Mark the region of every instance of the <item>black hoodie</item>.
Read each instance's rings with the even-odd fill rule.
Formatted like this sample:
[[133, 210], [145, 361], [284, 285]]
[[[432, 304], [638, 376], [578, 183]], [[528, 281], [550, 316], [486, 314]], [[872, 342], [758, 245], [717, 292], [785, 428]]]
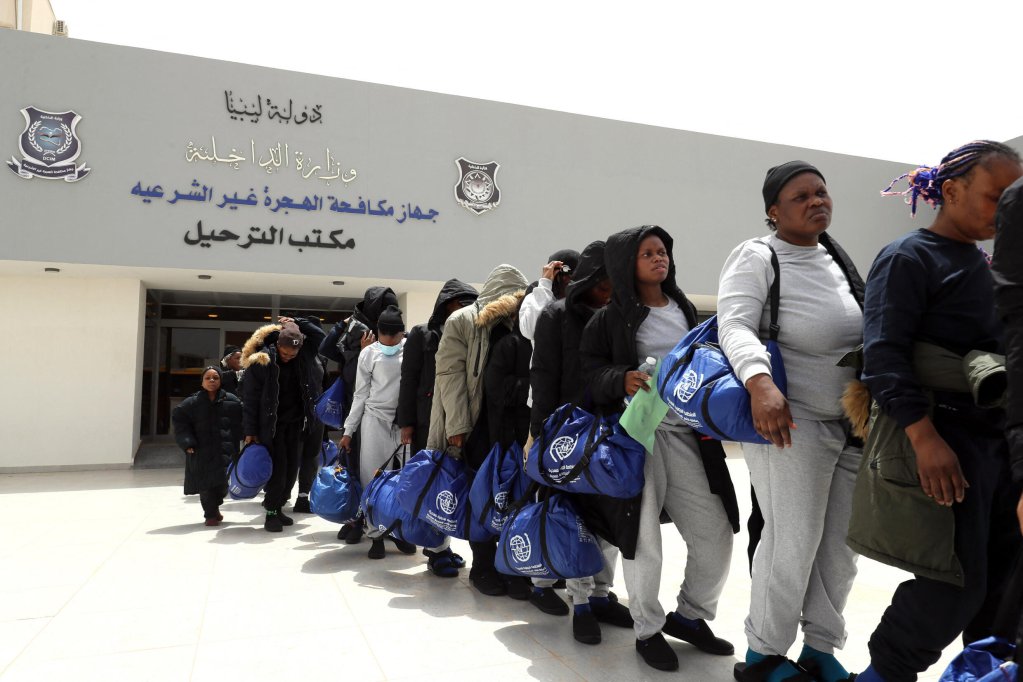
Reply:
[[468, 299], [476, 300], [478, 293], [473, 287], [456, 279], [449, 279], [443, 286], [436, 300], [432, 315], [427, 323], [414, 326], [408, 333], [403, 351], [399, 397], [395, 422], [400, 427], [414, 426], [413, 452], [417, 452], [425, 447], [429, 429], [435, 376], [435, 357], [442, 334], [442, 327], [446, 317], [445, 307], [453, 300]]
[[[661, 286], [664, 293], [678, 303], [690, 328], [697, 324], [696, 309], [678, 286], [675, 279], [676, 272], [672, 238], [659, 226], [647, 225], [625, 230], [609, 237], [605, 249], [605, 262], [613, 289], [611, 303], [594, 314], [584, 330], [580, 350], [584, 378], [587, 382], [595, 405], [607, 413], [621, 412], [626, 394], [624, 384], [625, 373], [636, 369], [640, 363], [636, 341], [638, 329], [649, 313], [649, 308], [639, 300], [635, 285], [635, 270], [639, 244], [649, 235], [656, 235], [662, 240], [670, 258], [667, 276]], [[591, 505], [589, 509], [581, 512], [591, 530], [618, 547], [626, 559], [634, 556], [638, 530], [640, 500], [640, 496], [629, 500], [607, 500], [603, 505]], [[697, 435], [702, 459], [711, 492], [720, 496], [734, 532], [739, 532], [739, 517], [737, 502], [721, 442]]]
[[[583, 295], [607, 276], [604, 260], [605, 242], [595, 240], [584, 249], [575, 270], [565, 298], [554, 302], [545, 307], [538, 318], [533, 339], [534, 344], [530, 377], [533, 399], [530, 420], [530, 431], [535, 439], [540, 433], [544, 421], [561, 405], [582, 400], [585, 388], [579, 356], [579, 350], [583, 329], [595, 311], [580, 300]], [[581, 403], [585, 409], [590, 405]]]

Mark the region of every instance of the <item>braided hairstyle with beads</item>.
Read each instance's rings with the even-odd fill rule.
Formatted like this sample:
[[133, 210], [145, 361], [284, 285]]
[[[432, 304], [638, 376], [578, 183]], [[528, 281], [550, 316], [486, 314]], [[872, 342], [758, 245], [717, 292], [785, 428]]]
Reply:
[[[882, 196], [905, 196], [905, 202], [911, 206], [911, 214], [915, 217], [918, 198], [922, 199], [936, 209], [943, 204], [942, 186], [945, 181], [956, 178], [965, 178], [976, 167], [993, 155], [1021, 163], [1021, 157], [1016, 150], [1004, 144], [988, 140], [977, 140], [964, 145], [948, 153], [936, 167], [922, 166], [894, 179], [887, 188], [881, 191]], [[907, 180], [908, 188], [903, 191], [893, 191], [894, 185], [903, 179]]]

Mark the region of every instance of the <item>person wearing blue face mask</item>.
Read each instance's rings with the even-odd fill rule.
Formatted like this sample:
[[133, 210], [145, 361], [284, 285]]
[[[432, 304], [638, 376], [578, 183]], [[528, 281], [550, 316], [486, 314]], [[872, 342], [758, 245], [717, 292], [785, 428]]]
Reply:
[[[401, 310], [396, 306], [390, 305], [379, 316], [377, 341], [364, 348], [359, 357], [352, 405], [344, 425], [344, 434], [339, 443], [339, 448], [347, 452], [351, 449], [352, 436], [358, 431], [361, 437], [359, 472], [360, 481], [364, 486], [369, 483], [377, 469], [384, 464], [401, 443], [401, 432], [395, 421], [398, 402], [405, 331]], [[385, 552], [383, 538], [377, 529], [369, 529], [367, 535], [372, 541], [369, 557], [375, 559], [383, 558]], [[416, 551], [414, 546], [389, 536], [401, 552], [411, 554]]]

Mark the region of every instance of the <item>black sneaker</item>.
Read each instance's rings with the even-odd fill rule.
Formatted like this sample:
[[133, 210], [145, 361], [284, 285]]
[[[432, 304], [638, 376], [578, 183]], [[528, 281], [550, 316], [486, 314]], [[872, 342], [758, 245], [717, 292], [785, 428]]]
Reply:
[[312, 513], [311, 510], [308, 496], [299, 496], [296, 501], [293, 507], [293, 513], [301, 513], [308, 514]]
[[405, 541], [388, 534], [387, 538], [394, 543], [395, 547], [403, 554], [408, 555], [416, 554], [416, 545]]
[[534, 588], [529, 597], [529, 601], [544, 613], [561, 616], [569, 614], [569, 608], [566, 602], [555, 592], [553, 588], [547, 587], [538, 591]]
[[573, 616], [572, 626], [574, 639], [581, 643], [593, 645], [601, 643], [601, 633], [600, 626], [595, 616], [590, 609], [581, 613], [575, 612]]
[[636, 649], [646, 663], [657, 670], [668, 671], [678, 670], [679, 664], [677, 656], [659, 632], [647, 639], [643, 640], [636, 639]]
[[677, 639], [690, 643], [703, 652], [715, 655], [728, 656], [734, 654], [734, 646], [726, 640], [716, 637], [707, 624], [703, 619], [697, 619], [697, 627], [692, 627], [676, 619], [672, 613], [667, 616], [662, 632]]
[[507, 594], [511, 599], [522, 601], [528, 600], [532, 591], [532, 583], [528, 578], [521, 576], [504, 576], [507, 587]]
[[598, 605], [591, 601], [590, 604], [594, 616], [598, 622], [605, 623], [624, 628], [631, 628], [635, 625], [628, 607], [621, 604], [616, 601], [610, 601], [605, 605]]
[[351, 527], [350, 531], [346, 534], [345, 542], [350, 545], [357, 544], [361, 542], [364, 532], [361, 524], [356, 524]]
[[371, 559], [384, 559], [386, 552], [384, 544], [384, 538], [379, 537], [372, 539], [372, 544], [367, 556]]
[[277, 516], [281, 522], [285, 526], [291, 526], [294, 524], [294, 520], [284, 514], [282, 510], [277, 510]]
[[345, 540], [352, 529], [354, 525], [347, 523], [342, 525], [337, 534], [337, 540]]
[[278, 533], [283, 531], [283, 525], [278, 513], [272, 512], [268, 512], [265, 517], [264, 528], [267, 532]]
[[483, 571], [473, 574], [470, 570], [470, 582], [475, 589], [481, 593], [488, 596], [504, 596], [507, 592], [507, 587], [504, 581], [496, 571], [491, 570], [489, 571]]

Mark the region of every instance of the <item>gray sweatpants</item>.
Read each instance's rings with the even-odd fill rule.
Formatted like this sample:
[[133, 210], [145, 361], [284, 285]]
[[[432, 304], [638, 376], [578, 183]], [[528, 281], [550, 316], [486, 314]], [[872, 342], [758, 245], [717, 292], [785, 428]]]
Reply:
[[639, 517], [639, 530], [635, 560], [623, 560], [623, 570], [636, 637], [644, 640], [659, 632], [665, 624], [665, 614], [658, 597], [661, 581], [662, 566], [661, 509], [667, 511], [687, 546], [687, 557], [683, 581], [677, 599], [677, 612], [686, 618], [710, 620], [714, 618], [718, 602], [729, 572], [733, 540], [733, 533], [720, 497], [711, 493], [694, 433], [687, 427], [662, 424], [655, 433], [654, 452], [648, 452], [644, 468], [645, 480]]
[[[401, 444], [400, 429], [396, 425], [369, 414], [364, 414], [360, 422], [359, 431], [361, 439], [360, 454], [360, 480], [365, 487], [371, 481], [375, 473], [388, 459]], [[382, 533], [379, 528], [367, 526], [366, 535], [371, 539], [379, 537]], [[440, 551], [448, 547], [451, 539], [445, 537], [444, 542], [437, 547], [427, 548], [433, 551]]]
[[844, 645], [847, 636], [843, 611], [857, 571], [855, 554], [846, 544], [853, 490], [862, 450], [847, 445], [844, 422], [796, 419], [797, 429], [792, 432], [792, 448], [780, 449], [770, 445], [743, 444], [743, 451], [765, 524], [753, 561], [750, 612], [744, 625], [750, 650], [766, 655], [787, 655], [802, 623], [804, 643], [827, 654]]
[[[620, 553], [618, 549], [601, 538], [597, 538], [604, 560], [604, 568], [594, 576], [566, 580], [566, 587], [574, 605], [588, 604], [590, 596], [600, 598], [607, 597], [613, 585], [616, 569], [616, 564]], [[532, 579], [533, 585], [537, 587], [551, 587], [557, 581], [546, 579]]]

